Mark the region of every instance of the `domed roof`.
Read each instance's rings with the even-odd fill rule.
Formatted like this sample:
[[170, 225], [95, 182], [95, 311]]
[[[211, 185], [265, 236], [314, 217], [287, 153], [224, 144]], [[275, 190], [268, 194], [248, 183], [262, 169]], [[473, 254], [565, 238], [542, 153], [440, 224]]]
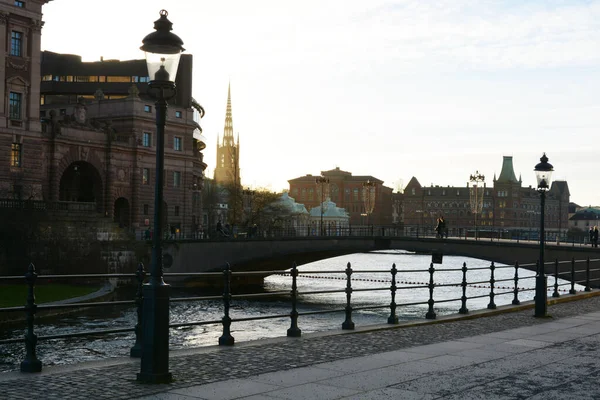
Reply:
[[302, 204], [296, 203], [294, 198], [290, 197], [286, 191], [281, 196], [276, 202], [277, 205], [281, 207], [287, 211], [291, 213], [300, 214], [308, 214], [306, 207]]
[[349, 219], [348, 212], [343, 208], [337, 207], [336, 204], [329, 199], [326, 201], [321, 204], [323, 205], [312, 208], [310, 212], [311, 217], [321, 217], [321, 206], [323, 207], [323, 217], [326, 218], [345, 219]]

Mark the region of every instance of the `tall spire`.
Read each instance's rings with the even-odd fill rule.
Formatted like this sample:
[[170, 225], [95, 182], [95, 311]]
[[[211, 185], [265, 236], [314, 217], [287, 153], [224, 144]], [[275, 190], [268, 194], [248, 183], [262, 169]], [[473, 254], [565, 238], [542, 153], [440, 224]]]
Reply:
[[230, 82], [228, 85], [228, 91], [226, 111], [225, 121], [224, 128], [223, 145], [233, 145], [233, 129], [232, 114], [231, 97]]
[[222, 142], [217, 141], [217, 164], [215, 170], [215, 179], [218, 184], [230, 184], [237, 185], [240, 183], [239, 162], [239, 133], [236, 145], [233, 130], [231, 96], [231, 86], [229, 81], [224, 129], [224, 133], [222, 137]]

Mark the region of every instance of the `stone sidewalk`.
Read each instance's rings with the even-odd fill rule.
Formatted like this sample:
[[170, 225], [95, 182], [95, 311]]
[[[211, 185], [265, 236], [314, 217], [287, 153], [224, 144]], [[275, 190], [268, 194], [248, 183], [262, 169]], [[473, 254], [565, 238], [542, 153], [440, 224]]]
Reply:
[[145, 385], [135, 382], [140, 360], [112, 359], [102, 362], [47, 368], [40, 374], [5, 373], [0, 375], [1, 398], [10, 399], [136, 399], [231, 399], [246, 395], [250, 399], [320, 399], [348, 397], [358, 399], [401, 398], [430, 399], [495, 399], [561, 398], [575, 393], [581, 398], [600, 398], [600, 390], [596, 387], [600, 373], [600, 348], [600, 299], [595, 292], [565, 297], [548, 308], [552, 319], [535, 319], [530, 304], [516, 307], [501, 307], [497, 310], [476, 312], [466, 316], [457, 315], [408, 325], [372, 327], [354, 332], [340, 331], [306, 335], [301, 338], [281, 338], [242, 343], [230, 348], [216, 346], [171, 352], [170, 367], [176, 381], [168, 385]]

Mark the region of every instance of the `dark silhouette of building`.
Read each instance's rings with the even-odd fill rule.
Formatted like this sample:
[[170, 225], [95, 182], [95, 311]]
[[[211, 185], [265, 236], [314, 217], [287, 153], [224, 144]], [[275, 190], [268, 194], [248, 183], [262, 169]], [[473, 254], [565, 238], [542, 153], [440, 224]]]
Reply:
[[[0, 65], [6, 66], [2, 78], [4, 96], [0, 96], [0, 160], [0, 197], [45, 202], [48, 209], [88, 211], [102, 218], [109, 218], [122, 227], [146, 229], [153, 216], [156, 143], [156, 118], [153, 98], [147, 94], [148, 78], [145, 60], [82, 62], [79, 56], [40, 51], [41, 21], [41, 6], [47, 2], [42, 0], [0, 5], [0, 34], [10, 49], [0, 55]], [[200, 192], [205, 168], [202, 152], [206, 144], [199, 123], [204, 111], [192, 97], [192, 56], [183, 54], [176, 78], [177, 94], [169, 103], [165, 135], [165, 223], [174, 226], [184, 235], [191, 232], [201, 216]]]

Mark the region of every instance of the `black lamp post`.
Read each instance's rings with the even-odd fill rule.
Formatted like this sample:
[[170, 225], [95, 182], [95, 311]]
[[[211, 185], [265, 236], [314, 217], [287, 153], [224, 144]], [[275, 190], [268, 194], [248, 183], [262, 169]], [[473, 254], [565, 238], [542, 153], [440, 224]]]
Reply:
[[155, 106], [156, 112], [156, 176], [155, 181], [154, 232], [152, 247], [151, 269], [150, 280], [143, 288], [142, 332], [143, 342], [142, 346], [141, 371], [137, 376], [138, 381], [150, 383], [167, 383], [173, 379], [169, 369], [169, 302], [170, 286], [163, 281], [162, 225], [164, 212], [163, 207], [164, 136], [167, 100], [175, 96], [175, 79], [183, 43], [179, 37], [171, 32], [172, 24], [167, 18], [167, 10], [161, 10], [159, 19], [153, 23], [155, 31], [144, 37], [141, 50], [145, 51], [148, 71], [150, 79], [149, 90], [156, 98]]
[[323, 221], [324, 209], [325, 193], [324, 186], [325, 184], [329, 184], [329, 178], [322, 176], [320, 176], [316, 178], [316, 183], [317, 185], [321, 184], [321, 194], [320, 215], [320, 234], [318, 235], [322, 236], [324, 232], [323, 231]]
[[548, 163], [548, 159], [544, 153], [540, 160], [541, 162], [536, 165], [534, 169], [537, 181], [537, 189], [540, 194], [540, 253], [536, 278], [535, 305], [535, 317], [543, 317], [547, 316], [547, 294], [545, 270], [544, 259], [545, 231], [545, 196], [550, 187], [551, 177], [553, 170], [553, 166]]

